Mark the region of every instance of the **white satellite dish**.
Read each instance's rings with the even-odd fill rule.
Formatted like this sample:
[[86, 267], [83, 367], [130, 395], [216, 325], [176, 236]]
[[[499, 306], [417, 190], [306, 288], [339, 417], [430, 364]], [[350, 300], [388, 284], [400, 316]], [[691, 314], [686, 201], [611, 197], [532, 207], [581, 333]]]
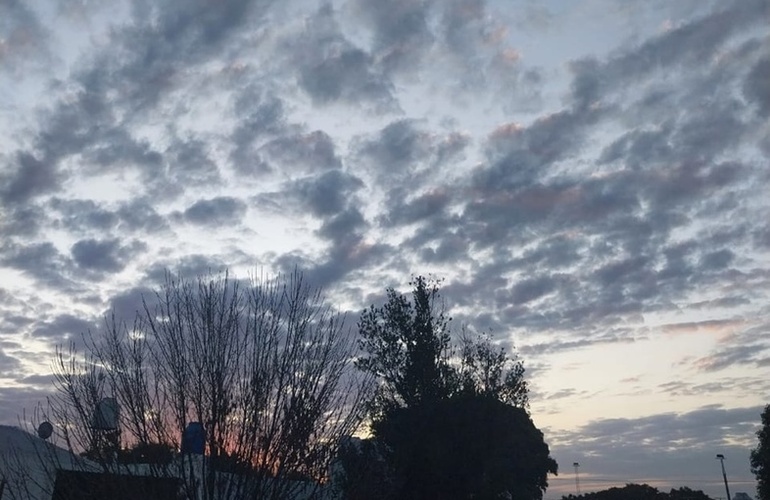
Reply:
[[46, 420], [39, 425], [37, 429], [37, 433], [40, 438], [45, 440], [49, 438], [52, 434], [54, 429], [51, 423]]

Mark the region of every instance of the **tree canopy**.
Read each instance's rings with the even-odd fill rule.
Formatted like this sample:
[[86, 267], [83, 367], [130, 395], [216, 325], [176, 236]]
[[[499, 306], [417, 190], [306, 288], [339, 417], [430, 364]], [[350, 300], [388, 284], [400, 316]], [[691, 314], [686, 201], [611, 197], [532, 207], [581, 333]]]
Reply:
[[770, 500], [770, 405], [766, 405], [761, 415], [762, 427], [757, 433], [759, 443], [757, 447], [751, 451], [750, 459], [751, 471], [755, 474], [757, 481], [757, 492], [759, 500]]
[[[387, 289], [387, 302], [381, 307], [372, 306], [363, 312], [359, 323], [360, 345], [365, 354], [357, 361], [357, 366], [377, 379], [380, 385], [370, 406], [372, 444], [368, 451], [375, 450], [387, 466], [369, 469], [367, 480], [387, 484], [394, 493], [388, 498], [411, 499], [490, 499], [508, 497], [540, 499], [547, 486], [547, 474], [557, 472], [557, 464], [549, 455], [549, 449], [528, 413], [528, 394], [522, 362], [492, 342], [488, 336], [471, 336], [465, 331], [458, 343], [453, 342], [438, 283], [420, 276], [413, 280], [411, 298], [392, 289]], [[392, 476], [386, 478], [372, 476], [372, 469]]]

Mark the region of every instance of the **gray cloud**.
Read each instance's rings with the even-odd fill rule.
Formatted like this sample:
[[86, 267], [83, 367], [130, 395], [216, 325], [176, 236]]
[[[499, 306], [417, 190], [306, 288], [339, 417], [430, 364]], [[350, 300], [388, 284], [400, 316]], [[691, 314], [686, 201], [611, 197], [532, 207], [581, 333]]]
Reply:
[[51, 191], [58, 187], [60, 176], [51, 160], [45, 157], [41, 159], [29, 153], [19, 152], [10, 169], [10, 173], [0, 176], [0, 195], [4, 203], [13, 204], [24, 202], [37, 195]]
[[3, 20], [0, 30], [0, 37], [3, 41], [0, 47], [0, 71], [12, 73], [16, 76], [29, 66], [39, 70], [43, 69], [51, 57], [48, 50], [49, 32], [42, 24], [37, 15], [24, 2], [16, 0], [9, 0], [0, 4], [0, 16]]
[[181, 214], [181, 218], [187, 222], [200, 225], [211, 226], [225, 226], [234, 227], [238, 225], [245, 214], [247, 210], [247, 205], [242, 201], [232, 197], [223, 196], [214, 198], [199, 200], [191, 205]]
[[355, 200], [354, 193], [363, 186], [363, 182], [357, 177], [339, 170], [331, 170], [314, 177], [299, 179], [287, 190], [294, 193], [310, 210], [315, 215], [321, 217], [340, 213]]
[[5, 353], [3, 349], [0, 349], [0, 377], [14, 377], [18, 372], [21, 366], [20, 361], [14, 357], [9, 355]]
[[748, 456], [750, 438], [756, 428], [761, 407], [727, 409], [716, 406], [706, 406], [687, 413], [667, 413], [638, 418], [597, 419], [571, 433], [545, 434], [551, 441], [552, 454], [561, 464], [579, 460], [581, 467], [581, 481], [583, 488], [589, 490], [606, 488], [606, 482], [612, 481], [619, 485], [630, 482], [642, 483], [652, 481], [669, 487], [691, 485], [696, 481], [708, 492], [717, 492], [721, 486], [719, 474], [715, 471], [715, 479], [708, 484], [701, 477], [703, 466], [713, 466], [715, 450], [727, 456], [733, 487], [751, 488], [753, 480], [747, 465], [742, 465], [739, 458]]
[[52, 344], [60, 344], [71, 338], [79, 338], [79, 336], [95, 330], [97, 326], [95, 322], [76, 317], [70, 314], [62, 314], [49, 321], [40, 321], [36, 323], [32, 331], [32, 336], [42, 338], [51, 341]]
[[432, 2], [420, 0], [413, 1], [381, 2], [374, 0], [357, 0], [357, 5], [364, 20], [372, 26], [374, 35], [374, 50], [386, 71], [402, 71], [413, 69], [422, 59], [432, 44], [434, 38], [428, 26], [429, 10]]
[[382, 112], [398, 109], [393, 94], [393, 84], [375, 68], [373, 58], [361, 48], [356, 46], [341, 33], [335, 12], [330, 5], [324, 5], [313, 15], [306, 20], [304, 32], [286, 42], [287, 49], [291, 54], [299, 70], [299, 83], [302, 89], [307, 92], [316, 104], [326, 104], [341, 102], [349, 104], [371, 106], [375, 111]]
[[20, 270], [46, 284], [61, 289], [67, 289], [71, 283], [65, 276], [65, 271], [69, 263], [68, 259], [58, 251], [52, 243], [48, 242], [41, 243], [18, 244], [7, 244], [0, 248], [0, 258], [3, 264], [12, 268]]
[[158, 261], [146, 271], [148, 281], [156, 286], [160, 286], [164, 284], [169, 272], [174, 277], [180, 277], [186, 279], [193, 279], [213, 273], [225, 272], [230, 264], [216, 257], [204, 255], [192, 254], [175, 261]]
[[146, 245], [136, 241], [129, 245], [121, 245], [118, 239], [99, 240], [90, 238], [78, 241], [71, 247], [71, 253], [75, 263], [81, 268], [90, 271], [95, 271], [113, 273], [121, 271], [124, 269], [130, 259], [146, 249]]
[[764, 57], [755, 64], [747, 76], [743, 87], [744, 95], [756, 103], [757, 107], [757, 111], [760, 116], [767, 117], [770, 115], [770, 92], [768, 89], [770, 86], [770, 57]]
[[283, 170], [287, 170], [292, 167], [311, 172], [321, 170], [337, 169], [341, 167], [341, 162], [335, 151], [335, 146], [331, 137], [323, 131], [315, 131], [310, 133], [281, 136], [266, 143], [260, 150], [268, 160], [277, 165]]

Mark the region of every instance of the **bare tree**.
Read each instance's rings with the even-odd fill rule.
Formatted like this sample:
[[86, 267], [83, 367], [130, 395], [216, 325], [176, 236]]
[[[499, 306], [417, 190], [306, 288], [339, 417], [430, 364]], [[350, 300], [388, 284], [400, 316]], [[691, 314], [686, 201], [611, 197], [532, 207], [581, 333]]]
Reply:
[[[342, 317], [324, 302], [320, 292], [310, 287], [299, 272], [273, 279], [232, 280], [227, 274], [187, 280], [168, 275], [164, 286], [151, 298], [146, 298], [132, 325], [107, 317], [104, 335], [86, 335], [84, 356], [73, 348], [57, 351], [53, 365], [57, 392], [41, 415], [55, 423], [58, 442], [65, 448], [84, 457], [82, 469], [107, 474], [177, 478], [183, 498], [198, 499], [258, 498], [262, 499], [319, 498], [341, 439], [353, 433], [361, 422], [370, 380], [352, 368], [356, 345]], [[180, 438], [191, 423], [205, 429], [205, 455], [180, 453]], [[114, 412], [116, 425], [108, 425]]]

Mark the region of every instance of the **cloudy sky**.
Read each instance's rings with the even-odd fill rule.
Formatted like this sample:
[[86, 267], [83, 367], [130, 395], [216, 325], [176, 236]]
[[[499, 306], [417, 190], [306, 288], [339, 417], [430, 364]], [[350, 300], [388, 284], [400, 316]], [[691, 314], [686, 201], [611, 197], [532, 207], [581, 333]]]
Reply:
[[532, 383], [532, 413], [562, 467], [546, 498], [575, 491], [573, 463], [578, 460], [583, 491], [634, 481], [699, 488], [723, 496], [717, 453], [724, 453], [733, 491], [755, 492], [747, 461], [762, 406], [770, 401], [770, 120], [770, 3], [766, 0], [711, 1], [345, 0], [98, 1], [0, 0], [0, 422], [15, 423], [17, 414], [45, 395], [51, 348], [99, 325], [106, 310], [128, 315], [168, 269], [188, 276], [228, 267], [242, 277], [253, 271], [274, 273], [300, 266], [337, 306], [354, 314], [381, 298], [385, 285], [404, 289], [412, 273], [444, 277], [444, 294], [455, 320], [519, 348]]

